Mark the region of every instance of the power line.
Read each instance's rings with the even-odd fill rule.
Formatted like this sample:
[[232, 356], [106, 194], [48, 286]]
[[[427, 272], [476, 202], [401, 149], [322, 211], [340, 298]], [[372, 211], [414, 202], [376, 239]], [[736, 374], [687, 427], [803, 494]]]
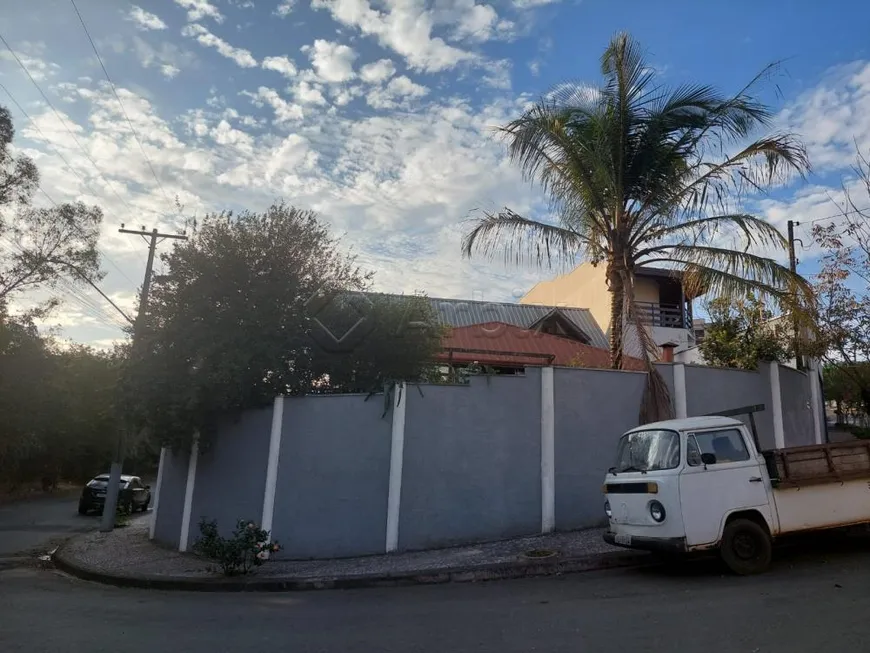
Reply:
[[[127, 326], [120, 319], [109, 313], [101, 306], [91, 298], [83, 293], [71, 283], [62, 279], [58, 279], [51, 285], [59, 286], [62, 293], [68, 296], [68, 298], [86, 314], [92, 317], [104, 325], [116, 328]], [[4, 236], [3, 239], [16, 250], [21, 253], [26, 253], [22, 247], [8, 236]]]
[[[85, 179], [81, 177], [75, 169], [63, 155], [48, 139], [31, 116], [27, 112], [4, 85], [0, 82], [0, 88], [2, 88], [22, 114], [28, 119], [30, 123], [42, 137], [45, 141], [46, 145], [60, 158], [73, 175], [77, 178], [97, 195], [99, 194]], [[98, 249], [98, 251], [120, 274], [126, 278], [129, 283], [134, 284], [133, 280], [104, 252]], [[40, 185], [39, 189], [54, 206], [58, 207], [58, 203]]]
[[[10, 53], [24, 72], [49, 107], [87, 159], [94, 168], [98, 175], [106, 184], [106, 185], [125, 206], [132, 216], [135, 212], [134, 210], [124, 197], [121, 196], [115, 188], [114, 184], [107, 179], [100, 170], [99, 167], [70, 128], [67, 122], [54, 106], [50, 100], [4, 37], [0, 33], [0, 40]], [[154, 214], [163, 217], [161, 213], [152, 209], [137, 207], [137, 211], [146, 211]]]
[[844, 217], [854, 213], [862, 213], [866, 211], [870, 211], [870, 206], [861, 208], [857, 208], [844, 211], [828, 216], [807, 221], [810, 225], [821, 221], [828, 220], [834, 218], [840, 217]]
[[128, 125], [147, 163], [151, 173], [158, 185], [165, 199], [171, 204], [171, 202], [153, 166], [135, 129], [117, 92], [116, 88], [109, 75], [102, 59], [91, 36], [84, 20], [76, 4], [75, 0], [70, 0], [102, 69], [111, 89], [113, 94], [117, 101]]

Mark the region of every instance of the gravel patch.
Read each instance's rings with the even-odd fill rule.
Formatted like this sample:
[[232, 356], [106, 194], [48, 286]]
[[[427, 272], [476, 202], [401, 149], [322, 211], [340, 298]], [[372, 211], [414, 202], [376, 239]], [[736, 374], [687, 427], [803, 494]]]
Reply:
[[[529, 551], [555, 551], [559, 560], [607, 558], [624, 554], [625, 550], [610, 546], [602, 540], [603, 528], [543, 535], [443, 549], [341, 559], [304, 561], [273, 559], [257, 569], [254, 578], [263, 579], [311, 579], [374, 576], [394, 576], [419, 572], [436, 574], [448, 570], [477, 570], [507, 563], [525, 564], [535, 559], [522, 556]], [[87, 571], [118, 577], [203, 579], [220, 577], [212, 563], [191, 553], [182, 553], [157, 545], [148, 539], [149, 519], [141, 519], [110, 533], [90, 533], [74, 538], [61, 548], [62, 558]]]

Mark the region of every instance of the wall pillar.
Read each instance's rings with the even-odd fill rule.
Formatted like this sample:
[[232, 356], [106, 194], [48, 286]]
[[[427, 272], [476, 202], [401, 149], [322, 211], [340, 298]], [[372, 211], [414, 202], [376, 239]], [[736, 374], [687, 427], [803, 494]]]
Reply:
[[269, 448], [266, 471], [266, 479], [263, 506], [261, 518], [261, 529], [268, 531], [272, 531], [274, 509], [278, 472], [278, 466], [283, 427], [284, 405], [285, 397], [279, 396], [274, 399]]
[[179, 545], [179, 551], [186, 552], [189, 546], [189, 538], [193, 496], [195, 484], [196, 471], [199, 454], [198, 437], [198, 433], [192, 442], [188, 467], [185, 491]]
[[777, 361], [769, 362], [770, 371], [771, 409], [772, 413], [775, 449], [785, 448], [784, 428], [779, 364]]
[[819, 376], [820, 372], [818, 359], [812, 358], [808, 358], [808, 376], [810, 384], [811, 398], [811, 405], [813, 418], [814, 436], [814, 440], [816, 444], [823, 444], [825, 440], [824, 435], [824, 430], [826, 417], [824, 407], [824, 399], [822, 395]]
[[155, 534], [159, 506], [159, 502], [164, 471], [167, 448], [162, 446], [160, 453], [157, 479], [153, 495], [152, 508], [152, 513], [150, 517], [149, 534], [149, 539], [153, 539]]
[[542, 492], [541, 533], [552, 532], [555, 528], [555, 436], [554, 391], [554, 367], [543, 367], [541, 371], [541, 488]]
[[393, 386], [393, 406], [391, 432], [391, 448], [389, 478], [387, 512], [386, 540], [385, 547], [386, 552], [392, 552], [398, 549], [400, 511], [405, 428], [405, 418], [407, 401], [406, 394], [406, 383], [402, 382]]
[[676, 363], [673, 367], [674, 389], [674, 402], [675, 418], [680, 419], [688, 417], [687, 406], [687, 394], [685, 370], [685, 365], [681, 363]]

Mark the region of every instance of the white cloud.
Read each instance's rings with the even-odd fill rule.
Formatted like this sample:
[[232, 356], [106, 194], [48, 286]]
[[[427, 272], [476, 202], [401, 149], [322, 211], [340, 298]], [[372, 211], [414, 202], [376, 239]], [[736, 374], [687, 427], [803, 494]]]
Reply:
[[556, 3], [561, 0], [513, 0], [513, 4], [515, 8], [522, 9], [530, 9]]
[[433, 72], [451, 69], [461, 62], [477, 60], [477, 55], [449, 45], [440, 37], [433, 36], [434, 20], [432, 12], [426, 9], [422, 0], [385, 0], [386, 11], [382, 13], [372, 8], [367, 0], [312, 0], [311, 8], [328, 10], [335, 20], [345, 25], [356, 27], [364, 34], [376, 37], [381, 45], [393, 50], [404, 57], [410, 67], [420, 71]]
[[487, 85], [493, 88], [506, 90], [511, 88], [511, 73], [512, 65], [510, 60], [502, 59], [503, 60], [490, 61], [483, 65], [484, 72], [482, 78], [483, 82]]
[[318, 78], [323, 81], [335, 83], [344, 82], [354, 78], [353, 63], [357, 56], [353, 49], [345, 45], [317, 38], [312, 46], [303, 46], [302, 51], [308, 54]]
[[[461, 100], [444, 99], [416, 107], [412, 101], [425, 96], [428, 89], [406, 77], [382, 77], [390, 68], [383, 64], [377, 88], [403, 109], [401, 114], [384, 113], [353, 119], [302, 105], [302, 100], [325, 104], [325, 94], [337, 105], [362, 92], [361, 86], [333, 84], [322, 88], [303, 78], [293, 87], [296, 105], [268, 86], [243, 95], [274, 112], [274, 122], [292, 125], [292, 132], [277, 136], [274, 129], [259, 129], [258, 121], [232, 105], [232, 98], [186, 112], [176, 123], [161, 119], [159, 107], [125, 89], [118, 90], [169, 197], [178, 195], [187, 215], [228, 208], [260, 210], [282, 195], [298, 206], [317, 209], [360, 255], [360, 263], [377, 272], [376, 288], [391, 291], [425, 290], [433, 295], [462, 296], [486, 286], [486, 296], [501, 300], [513, 287], [526, 285], [523, 271], [488, 276], [484, 264], [460, 260], [461, 221], [471, 208], [507, 205], [528, 214], [536, 196], [507, 159], [501, 145], [492, 140], [490, 128], [518, 112], [519, 104], [500, 102], [477, 111]], [[51, 112], [34, 115], [40, 127], [88, 183], [83, 184], [50, 153], [44, 152], [28, 130], [22, 129], [22, 145], [32, 151], [45, 181], [58, 201], [80, 199], [100, 204], [113, 221], [106, 229], [100, 246], [135, 280], [141, 276], [141, 250], [114, 232], [118, 221], [175, 229], [177, 218], [159, 191], [108, 87], [78, 88], [79, 123], [69, 123], [106, 178], [100, 179]], [[105, 281], [109, 292], [130, 288], [130, 283], [111, 272]], [[87, 326], [80, 340], [110, 338]]]
[[298, 121], [304, 119], [304, 113], [302, 107], [296, 104], [290, 103], [283, 99], [275, 89], [260, 86], [257, 93], [243, 92], [243, 94], [251, 98], [254, 102], [260, 106], [267, 104], [272, 108], [275, 114], [275, 123], [282, 123], [292, 121]]
[[800, 96], [780, 113], [778, 121], [784, 128], [797, 132], [806, 144], [813, 166], [818, 169], [848, 168], [854, 161], [856, 144], [864, 152], [870, 151], [870, 61], [857, 61], [831, 69], [820, 84]]
[[[19, 51], [16, 53], [21, 62], [33, 78], [37, 81], [41, 81], [56, 74], [60, 70], [60, 66], [56, 64], [37, 57], [27, 55]], [[7, 49], [0, 52], [0, 60], [8, 61], [17, 64], [13, 55]]]
[[366, 97], [367, 103], [374, 108], [380, 109], [395, 108], [401, 105], [406, 105], [409, 100], [422, 97], [428, 94], [429, 89], [414, 82], [406, 76], [394, 77], [384, 89], [375, 89], [369, 92]]
[[232, 127], [229, 122], [225, 120], [221, 120], [210, 132], [210, 136], [220, 145], [235, 147], [243, 153], [251, 154], [253, 151], [253, 138], [245, 132]]
[[157, 15], [144, 10], [140, 6], [132, 5], [131, 9], [126, 19], [135, 23], [139, 29], [146, 31], [149, 30], [162, 30], [167, 28], [166, 23]]
[[444, 25], [453, 28], [450, 38], [455, 41], [484, 42], [493, 39], [500, 39], [509, 38], [514, 34], [515, 26], [513, 22], [505, 19], [500, 19], [493, 6], [485, 4], [476, 4], [474, 0], [438, 0], [435, 4], [433, 10], [433, 19], [436, 26]]
[[296, 0], [281, 0], [280, 4], [276, 8], [273, 13], [275, 15], [281, 17], [285, 17], [289, 15], [296, 4]]
[[319, 87], [302, 79], [298, 84], [291, 88], [296, 99], [303, 104], [322, 105], [326, 105], [327, 103]]
[[180, 72], [179, 68], [171, 64], [161, 64], [160, 69], [161, 73], [168, 79], [172, 79], [177, 76]]
[[190, 52], [182, 49], [171, 43], [162, 43], [156, 48], [135, 34], [132, 39], [133, 51], [143, 68], [157, 67], [166, 78], [172, 78], [182, 71], [197, 65], [196, 57]]
[[216, 7], [207, 0], [173, 0], [178, 5], [187, 9], [187, 17], [189, 21], [197, 21], [206, 17], [211, 18], [218, 23], [224, 22], [224, 17]]
[[396, 70], [395, 66], [391, 60], [387, 59], [382, 59], [375, 62], [364, 65], [360, 70], [360, 78], [364, 81], [370, 83], [379, 83], [385, 81], [395, 74]]
[[294, 63], [286, 56], [270, 56], [263, 59], [261, 66], [264, 69], [276, 71], [286, 77], [291, 78], [296, 76], [298, 72]]
[[235, 47], [211, 33], [204, 27], [199, 24], [196, 23], [185, 26], [182, 30], [182, 35], [195, 38], [201, 45], [214, 48], [223, 56], [232, 60], [239, 66], [245, 68], [252, 68], [258, 65], [257, 61], [248, 50]]

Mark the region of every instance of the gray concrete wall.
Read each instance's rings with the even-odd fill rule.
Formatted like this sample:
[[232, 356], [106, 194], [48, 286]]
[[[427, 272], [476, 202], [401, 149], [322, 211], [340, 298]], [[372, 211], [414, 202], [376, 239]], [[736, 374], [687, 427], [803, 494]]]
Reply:
[[244, 412], [235, 419], [227, 419], [218, 429], [218, 436], [201, 453], [198, 461], [191, 512], [190, 533], [191, 546], [199, 536], [199, 523], [202, 518], [209, 520], [216, 519], [221, 535], [228, 536], [240, 518], [261, 523], [271, 428], [272, 407]]
[[655, 367], [663, 378], [668, 389], [670, 400], [671, 411], [674, 411], [674, 380], [673, 363], [656, 363]]
[[783, 413], [784, 437], [786, 447], [810, 445], [815, 443], [811, 397], [810, 380], [806, 374], [791, 368], [780, 365], [779, 371]]
[[637, 425], [641, 399], [646, 382], [646, 374], [601, 370], [558, 368], [554, 370], [555, 414], [555, 501], [557, 529], [564, 530], [596, 526], [605, 521], [601, 488], [606, 470], [615, 463], [616, 442], [623, 433]]
[[525, 376], [473, 377], [469, 386], [421, 385], [423, 396], [411, 388], [407, 398], [403, 472], [399, 532], [399, 549], [419, 549], [468, 542], [505, 538], [539, 532], [541, 523], [541, 487], [540, 472], [541, 392], [540, 369], [528, 368]]
[[376, 395], [364, 402], [365, 395], [344, 395], [340, 396], [314, 396], [285, 399], [283, 429], [278, 471], [272, 534], [284, 547], [280, 557], [297, 558], [324, 558], [383, 553], [385, 548], [387, 499], [389, 478], [391, 438], [391, 412], [382, 417], [384, 406], [383, 395]]
[[[686, 365], [687, 416], [698, 416], [755, 404], [765, 404], [765, 410], [755, 415], [761, 446], [765, 449], [774, 447], [774, 441], [769, 374], [763, 365], [759, 371], [751, 371]], [[740, 417], [744, 422], [748, 424], [746, 417]]]
[[173, 452], [170, 448], [164, 457], [161, 479], [160, 495], [154, 532], [154, 539], [159, 542], [176, 548], [179, 542], [186, 485], [189, 456], [188, 451]]
[[[398, 549], [411, 550], [538, 533], [541, 526], [541, 369], [531, 367], [521, 376], [477, 376], [466, 386], [430, 385], [410, 386], [404, 397], [405, 433]], [[392, 412], [384, 413], [384, 396], [336, 395], [285, 398], [272, 534], [285, 547], [280, 557], [319, 558], [378, 554], [385, 550], [391, 440]], [[603, 521], [601, 482], [614, 457], [619, 435], [637, 425], [646, 374], [571, 368], [554, 369], [555, 524], [558, 530], [595, 526]], [[271, 409], [247, 412], [240, 421], [226, 424], [211, 449], [200, 455], [192, 509], [191, 542], [195, 541], [199, 517], [217, 518], [223, 531], [228, 532], [239, 518], [261, 519], [271, 422]], [[755, 372], [686, 365], [688, 415], [701, 415], [753, 404], [765, 404], [766, 410], [756, 415], [763, 449], [774, 447], [769, 364]], [[188, 459], [187, 453], [166, 456], [156, 535], [161, 542], [178, 544]], [[812, 423], [808, 407], [809, 379], [803, 374], [782, 367], [780, 379], [787, 445], [812, 443]], [[673, 395], [673, 365], [657, 366]]]

